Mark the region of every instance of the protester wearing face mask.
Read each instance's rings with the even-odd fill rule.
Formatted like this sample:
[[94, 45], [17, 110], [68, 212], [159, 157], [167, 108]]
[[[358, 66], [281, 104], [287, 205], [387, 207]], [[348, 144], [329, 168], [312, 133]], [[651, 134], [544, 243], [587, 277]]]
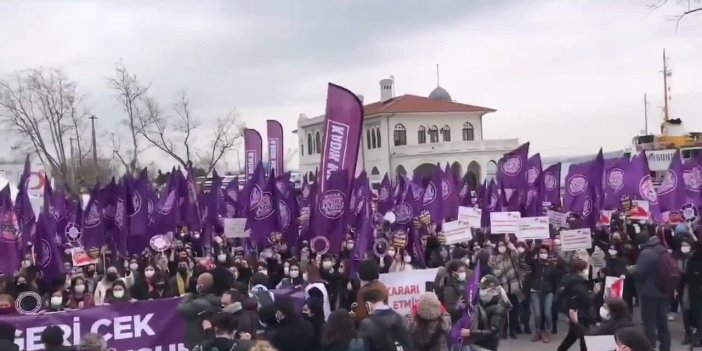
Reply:
[[530, 282], [530, 299], [534, 320], [532, 342], [541, 341], [548, 344], [551, 340], [550, 332], [552, 327], [551, 312], [552, 314], [553, 299], [557, 283], [556, 279], [557, 273], [557, 268], [554, 261], [549, 259], [549, 246], [543, 244], [539, 249], [537, 254], [530, 260], [531, 270], [532, 270]]
[[357, 306], [354, 312], [356, 320], [359, 322], [368, 317], [368, 311], [365, 307], [364, 293], [372, 289], [378, 290], [383, 294], [384, 300], [387, 303], [389, 292], [385, 284], [379, 281], [379, 267], [375, 260], [364, 260], [360, 265], [358, 274], [361, 281], [361, 286], [358, 291], [356, 296]]
[[303, 303], [301, 314], [302, 314], [302, 318], [310, 323], [314, 331], [314, 340], [313, 338], [314, 345], [311, 350], [321, 350], [321, 342], [322, 334], [325, 323], [322, 298], [316, 296], [312, 296]]
[[67, 307], [71, 309], [78, 309], [85, 308], [93, 306], [93, 297], [88, 291], [85, 279], [82, 277], [74, 277], [71, 282], [71, 285], [69, 291], [70, 295], [67, 303]]
[[305, 299], [309, 298], [311, 289], [318, 289], [322, 293], [322, 297], [324, 309], [324, 319], [326, 320], [331, 312], [331, 307], [329, 295], [326, 283], [323, 279], [321, 275], [320, 271], [316, 266], [312, 265], [308, 265], [306, 273], [307, 275], [307, 284], [305, 287]]
[[400, 250], [400, 254], [396, 256], [391, 265], [389, 271], [392, 272], [400, 272], [411, 271], [414, 269], [412, 265], [412, 257], [409, 252], [404, 250]]
[[129, 302], [131, 299], [128, 289], [122, 280], [116, 280], [112, 285], [106, 296], [105, 301], [106, 304], [112, 304]]
[[[594, 294], [590, 288], [588, 278], [589, 271], [587, 262], [577, 259], [571, 260], [571, 273], [564, 278], [562, 283], [563, 289], [561, 294], [565, 299], [566, 304], [564, 306], [571, 310], [577, 311], [578, 324], [585, 328], [589, 328], [595, 322], [592, 318], [589, 312], [594, 307]], [[559, 351], [566, 351], [580, 338], [580, 351], [586, 351], [586, 347], [584, 338], [580, 332], [580, 327], [576, 327], [572, 322], [569, 325], [568, 333], [557, 349]]]
[[[683, 274], [677, 296], [680, 302], [682, 309], [682, 313], [685, 336], [682, 345], [691, 344], [695, 347], [702, 346], [702, 251], [699, 250], [699, 245], [695, 239], [695, 235], [692, 235], [682, 241], [680, 249], [682, 254], [681, 261]], [[697, 331], [693, 336], [693, 326]]]
[[192, 277], [192, 273], [189, 268], [189, 261], [186, 259], [181, 259], [178, 263], [176, 270], [176, 274], [170, 278], [168, 283], [171, 296], [182, 296], [186, 294]]
[[487, 275], [481, 279], [477, 308], [475, 321], [470, 329], [460, 329], [460, 335], [463, 339], [463, 343], [480, 347], [480, 350], [498, 350], [500, 335], [506, 323], [508, 311], [512, 306], [511, 306], [504, 290], [495, 276]]
[[578, 311], [574, 310], [569, 311], [569, 318], [571, 322], [577, 330], [580, 335], [612, 335], [622, 328], [631, 327], [634, 325], [631, 319], [630, 313], [626, 304], [622, 299], [616, 298], [608, 298], [599, 310], [599, 315], [602, 321], [600, 324], [589, 329], [589, 330], [579, 323], [578, 316], [579, 315]]
[[116, 282], [121, 281], [126, 288], [131, 288], [134, 283], [134, 275], [130, 272], [126, 272], [125, 277], [120, 277], [118, 269], [114, 266], [110, 266], [102, 280], [99, 281], [96, 286], [94, 296], [94, 302], [96, 306], [100, 306], [104, 303], [107, 291], [111, 289], [113, 284]]
[[214, 278], [214, 285], [213, 287], [215, 295], [220, 295], [229, 289], [234, 281], [234, 277], [230, 270], [230, 259], [225, 251], [219, 251], [216, 256], [215, 267], [210, 271]]
[[279, 289], [290, 289], [296, 287], [300, 287], [304, 285], [304, 281], [300, 269], [300, 265], [295, 262], [289, 264], [288, 271], [285, 278], [283, 278], [276, 288]]
[[47, 302], [47, 311], [54, 312], [63, 311], [65, 302], [64, 294], [64, 290], [61, 289], [51, 294], [50, 298]]
[[[489, 264], [495, 277], [500, 281], [501, 285], [505, 290], [513, 306], [518, 306], [519, 302], [519, 296], [523, 293], [522, 278], [523, 276], [518, 265], [519, 259], [519, 255], [512, 243], [508, 241], [500, 241], [497, 245], [497, 253], [490, 258]], [[521, 329], [519, 325], [519, 311], [517, 307], [509, 311], [509, 317], [506, 329], [503, 333], [503, 337], [506, 337], [508, 333], [511, 338], [516, 339], [516, 334], [521, 333]]]
[[157, 298], [155, 282], [160, 278], [160, 271], [153, 265], [148, 264], [142, 272], [136, 275], [134, 284], [131, 290], [131, 297], [138, 300], [145, 300]]
[[342, 286], [341, 285], [341, 275], [338, 269], [335, 257], [331, 255], [325, 255], [323, 258], [320, 273], [321, 277], [327, 289], [330, 306], [336, 306]]
[[442, 287], [436, 289], [440, 299], [442, 301], [451, 317], [452, 324], [456, 322], [462, 317], [467, 305], [467, 297], [465, 289], [466, 281], [472, 278], [472, 272], [469, 273], [468, 267], [463, 261], [457, 260], [453, 260], [447, 263], [446, 270], [447, 275]]
[[289, 296], [282, 296], [275, 301], [275, 317], [278, 323], [276, 330], [270, 340], [271, 344], [279, 351], [290, 351], [315, 350], [315, 336], [313, 328], [309, 322], [300, 318], [295, 309], [293, 301]]

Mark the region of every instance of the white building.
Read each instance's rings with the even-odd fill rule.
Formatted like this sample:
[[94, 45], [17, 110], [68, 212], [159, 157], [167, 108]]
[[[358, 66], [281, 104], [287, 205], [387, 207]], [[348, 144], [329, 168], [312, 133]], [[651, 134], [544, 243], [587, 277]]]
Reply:
[[[495, 175], [497, 161], [503, 154], [516, 148], [519, 144], [517, 139], [486, 140], [483, 135], [482, 120], [485, 114], [496, 111], [494, 109], [454, 102], [447, 91], [440, 87], [435, 88], [428, 97], [409, 95], [394, 96], [393, 79], [382, 79], [380, 83], [380, 101], [364, 105], [364, 127], [357, 173], [365, 168], [372, 183], [378, 184], [386, 172], [393, 176], [399, 173], [412, 175], [415, 170], [428, 177], [437, 163], [444, 167], [448, 163], [460, 178], [468, 171], [473, 175], [477, 183]], [[302, 114], [298, 120], [299, 164], [301, 174], [310, 179], [319, 167], [322, 148], [324, 115], [309, 118]]]

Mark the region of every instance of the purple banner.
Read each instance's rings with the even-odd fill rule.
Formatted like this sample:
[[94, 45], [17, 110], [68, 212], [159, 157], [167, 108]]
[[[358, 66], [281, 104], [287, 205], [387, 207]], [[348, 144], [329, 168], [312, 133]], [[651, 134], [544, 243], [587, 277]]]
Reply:
[[[329, 180], [332, 172], [346, 170], [347, 185], [352, 184], [355, 172], [362, 129], [363, 117], [363, 106], [357, 96], [347, 89], [330, 83], [328, 87], [323, 149], [321, 163], [322, 180]], [[321, 181], [321, 194], [325, 193], [328, 182]]]
[[244, 133], [245, 143], [245, 167], [247, 179], [248, 180], [252, 178], [254, 171], [256, 167], [262, 160], [262, 141], [260, 133], [254, 129], [250, 129], [246, 128]]
[[561, 187], [561, 163], [557, 163], [550, 166], [543, 171], [543, 175], [542, 179], [543, 183], [543, 201], [551, 203], [551, 205], [560, 207], [561, 203], [560, 195]]
[[267, 120], [267, 135], [268, 145], [269, 167], [275, 170], [276, 177], [285, 174], [284, 165], [284, 155], [283, 132], [282, 124], [276, 120]]
[[177, 314], [177, 307], [181, 299], [176, 298], [109, 305], [73, 311], [49, 313], [39, 315], [3, 316], [3, 321], [8, 322], [15, 326], [19, 335], [15, 341], [21, 351], [27, 350], [44, 350], [40, 339], [41, 333], [47, 326], [56, 325], [63, 329], [65, 339], [73, 345], [79, 345], [81, 336], [90, 333], [99, 333], [105, 337], [109, 347], [122, 351], [151, 350], [171, 350], [184, 351], [188, 349], [184, 346], [185, 326], [183, 321]]

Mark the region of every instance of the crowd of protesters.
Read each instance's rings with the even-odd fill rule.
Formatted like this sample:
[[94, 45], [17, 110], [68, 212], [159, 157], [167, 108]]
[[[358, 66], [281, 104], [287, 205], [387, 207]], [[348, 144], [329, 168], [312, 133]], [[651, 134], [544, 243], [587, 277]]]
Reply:
[[[702, 250], [691, 226], [682, 224], [665, 227], [627, 222], [618, 227], [600, 227], [593, 234], [593, 248], [563, 252], [557, 231], [550, 239], [521, 242], [511, 235], [487, 235], [477, 230], [472, 241], [454, 245], [443, 245], [440, 233], [428, 238], [423, 260], [400, 248], [389, 248], [380, 259], [370, 252], [352, 274], [353, 235], [349, 234], [339, 255], [317, 254], [305, 240], [296, 248], [276, 245], [245, 253], [239, 240], [216, 237], [211, 252], [206, 253], [186, 236], [176, 237], [171, 248], [161, 253], [146, 250], [142, 255], [112, 261], [108, 252], [96, 264], [66, 268], [69, 273], [54, 281], [45, 281], [30, 255], [26, 256], [18, 273], [0, 275], [0, 314], [15, 314], [14, 301], [21, 292], [34, 291], [44, 298], [41, 314], [143, 300], [182, 297], [177, 311], [186, 324], [186, 346], [192, 350], [372, 350], [498, 350], [501, 338], [530, 338], [531, 342], [551, 343], [556, 333], [566, 334], [557, 350], [567, 351], [576, 341], [585, 351], [585, 335], [614, 335], [620, 350], [644, 351], [654, 349], [669, 351], [671, 347], [668, 319], [670, 311], [679, 311], [684, 325], [684, 343], [702, 347], [702, 274]], [[388, 306], [388, 288], [378, 279], [381, 273], [440, 267], [432, 291], [422, 294], [409, 316], [402, 316]], [[659, 272], [669, 251], [677, 264], [682, 278], [670, 297]], [[622, 298], [605, 297], [603, 288], [606, 276], [626, 278]], [[49, 327], [41, 334], [47, 350], [63, 350], [61, 328]], [[0, 326], [0, 350], [13, 350], [14, 327], [2, 322]], [[77, 350], [106, 350], [105, 341], [98, 335], [88, 334]], [[470, 307], [474, 321], [469, 329], [458, 330], [460, 342], [452, 336], [452, 329]], [[275, 295], [274, 289], [303, 289], [305, 300], [300, 310], [289, 295]], [[466, 286], [480, 271], [479, 288], [475, 301], [471, 301]], [[633, 324], [631, 314], [638, 306], [643, 326]], [[568, 319], [567, 330], [559, 330], [559, 319]]]

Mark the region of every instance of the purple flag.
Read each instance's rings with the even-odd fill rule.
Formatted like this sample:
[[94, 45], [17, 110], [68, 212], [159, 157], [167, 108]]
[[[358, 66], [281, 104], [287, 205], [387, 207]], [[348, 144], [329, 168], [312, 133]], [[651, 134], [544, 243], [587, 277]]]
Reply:
[[326, 190], [320, 193], [319, 199], [314, 204], [315, 211], [314, 215], [311, 219], [313, 235], [315, 235], [310, 242], [310, 246], [317, 252], [338, 254], [342, 242], [345, 234], [345, 212], [348, 208], [347, 201], [349, 201], [348, 186], [348, 176], [346, 170], [332, 172], [328, 180], [322, 182], [328, 183], [325, 187]]
[[241, 214], [239, 202], [239, 190], [238, 177], [234, 177], [226, 186], [223, 192], [224, 199], [225, 203], [224, 216], [227, 218], [238, 218]]
[[83, 218], [83, 233], [82, 241], [84, 249], [88, 252], [99, 250], [105, 245], [105, 228], [102, 216], [103, 210], [102, 205], [99, 198], [100, 190], [99, 184], [96, 184], [91, 193]]
[[222, 206], [222, 200], [221, 191], [223, 180], [214, 169], [212, 177], [212, 180], [209, 193], [207, 195], [207, 208], [205, 216], [209, 226], [220, 226], [219, 214], [221, 213], [220, 209]]
[[461, 329], [470, 329], [472, 325], [473, 319], [472, 315], [476, 304], [480, 285], [481, 274], [480, 265], [480, 260], [477, 260], [473, 274], [473, 278], [466, 282], [466, 294], [469, 296], [464, 314], [458, 322], [453, 327], [451, 331], [451, 338], [455, 344], [463, 344], [463, 337], [460, 335]]
[[261, 247], [265, 245], [271, 237], [270, 234], [279, 230], [278, 217], [276, 213], [277, 208], [274, 193], [276, 191], [275, 178], [272, 174], [267, 179], [263, 166], [258, 166], [254, 174], [249, 191], [249, 204], [247, 208], [246, 216], [247, 220], [246, 227], [251, 229], [251, 238]]
[[0, 193], [0, 272], [7, 277], [11, 277], [19, 268], [21, 257], [20, 248], [22, 244], [17, 219], [13, 212], [13, 207], [9, 182]]
[[198, 189], [196, 181], [196, 176], [194, 168], [190, 163], [187, 170], [188, 172], [185, 182], [185, 198], [183, 206], [184, 210], [184, 214], [187, 226], [190, 231], [197, 231], [201, 230], [203, 217], [199, 202], [198, 201]]
[[[361, 102], [355, 94], [345, 88], [329, 83], [328, 87], [326, 113], [324, 125], [324, 140], [321, 158], [321, 179], [328, 181], [334, 171], [344, 170], [348, 178], [346, 182], [348, 187], [354, 178], [362, 129], [363, 117], [363, 107]], [[325, 194], [329, 183], [321, 180], [321, 194]], [[344, 190], [345, 194], [349, 190]]]
[[597, 195], [596, 188], [598, 187], [596, 181], [588, 181], [588, 188], [585, 194], [583, 203], [582, 208], [579, 214], [580, 216], [580, 228], [590, 228], [594, 230], [596, 225], [599, 219], [599, 215], [600, 211], [596, 204]]
[[447, 162], [442, 179], [442, 194], [444, 210], [444, 217], [448, 220], [456, 220], [458, 216], [459, 197], [458, 192], [458, 184], [455, 178], [455, 175]]
[[645, 151], [641, 151], [631, 162], [624, 176], [625, 194], [632, 196], [632, 199], [637, 200], [635, 199], [648, 201], [650, 210], [653, 218], [660, 219], [660, 213], [657, 194], [652, 181]]
[[[563, 202], [564, 211], [571, 212], [581, 213], [585, 202], [588, 197], [588, 188], [589, 182], [593, 179], [596, 172], [593, 166], [593, 161], [571, 165], [565, 180], [565, 192]], [[599, 182], [595, 184], [600, 184]]]
[[395, 225], [399, 229], [403, 229], [406, 231], [410, 230], [413, 224], [412, 222], [415, 217], [419, 216], [420, 210], [421, 212], [422, 199], [417, 199], [417, 197], [414, 193], [416, 188], [409, 183], [405, 186], [405, 190], [402, 192], [402, 196], [398, 204], [395, 209], [396, 219]]
[[527, 183], [530, 187], [535, 186], [536, 180], [538, 176], [542, 173], [542, 164], [540, 154], [536, 153], [528, 159], [527, 164], [528, 164], [526, 173]]
[[247, 128], [244, 132], [245, 154], [246, 159], [245, 168], [246, 172], [247, 180], [249, 180], [253, 177], [255, 169], [262, 161], [262, 141], [260, 133], [256, 130]]
[[695, 208], [702, 206], [702, 151], [694, 159], [690, 159], [685, 162], [683, 166], [683, 176], [686, 192], [686, 208], [688, 208], [695, 212]]
[[28, 154], [25, 161], [23, 172], [18, 183], [18, 193], [15, 201], [14, 210], [20, 230], [21, 240], [20, 253], [24, 253], [27, 248], [27, 244], [32, 241], [32, 231], [36, 220], [36, 216], [30, 202], [28, 191], [28, 183], [31, 172], [31, 168]]
[[154, 221], [151, 231], [155, 234], [165, 234], [169, 232], [175, 232], [176, 228], [179, 209], [178, 203], [180, 189], [178, 183], [178, 178], [176, 175], [176, 171], [174, 168], [170, 174], [169, 179], [165, 186], [161, 191], [155, 210]]
[[543, 181], [544, 174], [542, 171], [536, 178], [533, 183], [533, 185], [529, 187], [526, 193], [526, 200], [524, 206], [523, 215], [526, 217], [533, 217], [542, 216], [544, 211], [543, 210], [544, 194], [545, 196]]
[[128, 255], [128, 250], [127, 246], [129, 233], [129, 220], [127, 202], [130, 198], [128, 192], [128, 181], [127, 177], [123, 177], [118, 186], [117, 198], [115, 208], [113, 243], [113, 252], [117, 253], [125, 257]]
[[276, 182], [276, 193], [275, 198], [277, 202], [277, 211], [279, 229], [283, 236], [284, 243], [290, 248], [295, 247], [298, 237], [298, 230], [297, 219], [299, 216], [299, 209], [296, 202], [294, 191], [294, 186], [290, 181], [289, 173], [285, 173], [284, 176], [279, 178]]
[[527, 167], [528, 167], [527, 161], [529, 150], [529, 141], [511, 152], [504, 154], [504, 157], [500, 161], [498, 166], [497, 177], [498, 182], [506, 189], [520, 189], [525, 184], [526, 180]]
[[494, 211], [498, 211], [499, 199], [498, 187], [493, 179], [491, 179], [487, 186], [482, 199], [480, 206], [482, 210], [481, 225], [484, 228], [490, 227], [490, 213]]
[[147, 236], [147, 227], [149, 222], [148, 213], [148, 198], [147, 191], [149, 186], [148, 183], [150, 182], [146, 168], [144, 168], [141, 172], [137, 180], [128, 183], [128, 191], [130, 200], [127, 204], [127, 208], [129, 213], [130, 231], [130, 236]]
[[471, 191], [472, 192], [470, 179], [468, 173], [461, 179], [460, 190], [458, 195], [459, 201], [459, 206], [466, 206], [470, 207], [474, 206]]
[[554, 206], [561, 206], [561, 163], [557, 163], [550, 166], [543, 171], [543, 175], [542, 179], [543, 183], [543, 196], [544, 202], [548, 202]]
[[64, 271], [64, 263], [62, 257], [62, 253], [59, 249], [56, 240], [56, 222], [50, 213], [44, 212], [39, 217], [37, 224], [34, 247], [35, 251], [37, 267], [42, 271], [43, 278], [49, 282], [55, 281]]
[[275, 174], [279, 176], [285, 173], [284, 166], [284, 155], [283, 132], [282, 124], [276, 120], [267, 120], [267, 134], [268, 144], [269, 166], [270, 168], [275, 170]]
[[443, 172], [440, 167], [440, 165], [437, 165], [431, 178], [425, 188], [423, 196], [422, 211], [427, 211], [430, 213], [432, 221], [438, 224], [443, 223], [444, 217], [444, 211], [443, 188], [442, 184], [444, 179]]
[[622, 209], [621, 202], [621, 197], [624, 192], [624, 181], [625, 173], [629, 166], [630, 162], [628, 156], [623, 156], [620, 158], [606, 161], [605, 164], [603, 184], [604, 194], [603, 208], [607, 210], [616, 209]]
[[373, 219], [372, 206], [370, 200], [372, 197], [369, 183], [367, 177], [364, 182], [359, 183], [360, 195], [357, 208], [359, 210], [356, 216], [356, 221], [355, 225], [356, 233], [354, 250], [352, 254], [352, 278], [357, 271], [360, 264], [364, 259], [364, 255], [368, 252], [373, 242], [374, 229], [372, 219]]
[[378, 191], [378, 198], [376, 208], [377, 212], [383, 215], [387, 212], [392, 210], [395, 204], [394, 193], [388, 174], [386, 173], [383, 178], [380, 184]]

